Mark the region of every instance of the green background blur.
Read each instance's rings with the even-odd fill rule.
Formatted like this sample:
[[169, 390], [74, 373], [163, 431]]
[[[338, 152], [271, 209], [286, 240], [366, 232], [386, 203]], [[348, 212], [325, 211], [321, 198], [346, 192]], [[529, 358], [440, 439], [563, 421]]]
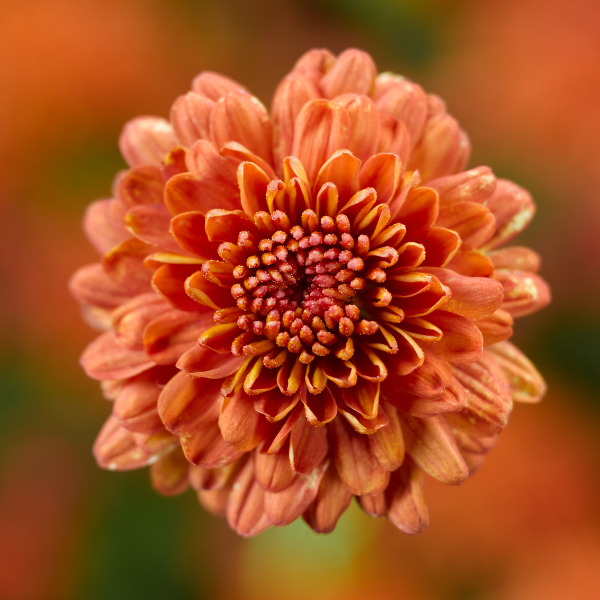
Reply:
[[[21, 0], [0, 2], [0, 398], [0, 600], [304, 599], [495, 600], [596, 600], [600, 593], [600, 311], [600, 198], [600, 4], [595, 0], [249, 0]], [[431, 524], [426, 533], [413, 538], [396, 531], [386, 520], [371, 520], [353, 505], [330, 536], [316, 536], [301, 521], [250, 540], [239, 539], [224, 522], [204, 513], [191, 492], [174, 499], [161, 498], [150, 488], [147, 472], [107, 473], [97, 469], [89, 449], [110, 407], [77, 364], [78, 355], [95, 334], [83, 324], [65, 286], [72, 271], [96, 259], [79, 229], [83, 210], [90, 201], [108, 195], [113, 174], [124, 166], [116, 145], [122, 123], [139, 114], [167, 115], [171, 103], [201, 70], [215, 70], [237, 79], [268, 104], [275, 86], [303, 51], [324, 46], [336, 53], [351, 46], [370, 51], [380, 69], [404, 74], [446, 99], [450, 111], [470, 134], [474, 146], [470, 166], [485, 164], [531, 190], [538, 204], [538, 217], [518, 242], [532, 246], [544, 257], [542, 272], [553, 288], [553, 306], [518, 322], [515, 340], [535, 361], [551, 386], [542, 406], [517, 406], [508, 427], [481, 472], [458, 489], [427, 482]]]

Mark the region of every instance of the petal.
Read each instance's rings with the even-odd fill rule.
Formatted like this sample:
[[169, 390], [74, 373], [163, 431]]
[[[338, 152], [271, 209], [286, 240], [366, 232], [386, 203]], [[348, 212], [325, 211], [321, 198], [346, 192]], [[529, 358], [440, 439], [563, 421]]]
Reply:
[[237, 142], [228, 142], [221, 148], [220, 155], [234, 159], [240, 163], [245, 162], [250, 162], [254, 163], [267, 174], [270, 180], [275, 179], [276, 175], [271, 164], [267, 162], [244, 146]]
[[428, 315], [427, 320], [443, 332], [443, 336], [439, 341], [431, 342], [421, 342], [423, 348], [427, 348], [453, 363], [470, 363], [475, 361], [480, 357], [483, 350], [483, 338], [477, 326], [469, 320], [459, 315], [442, 310], [438, 310]]
[[359, 504], [365, 513], [369, 516], [376, 518], [382, 517], [387, 513], [388, 507], [386, 500], [386, 490], [375, 495], [370, 495], [358, 496], [356, 497]]
[[394, 471], [402, 465], [404, 458], [404, 442], [399, 415], [395, 407], [385, 402], [385, 412], [389, 420], [389, 424], [385, 427], [379, 429], [368, 437], [369, 443], [373, 454], [381, 466], [387, 471]]
[[358, 94], [370, 96], [374, 90], [375, 78], [377, 74], [376, 67], [370, 55], [365, 52], [354, 49], [348, 49], [340, 54], [332, 67], [320, 81], [320, 87], [326, 98], [333, 98], [342, 94]]
[[251, 217], [257, 212], [268, 210], [266, 199], [267, 186], [270, 180], [266, 173], [255, 164], [250, 162], [244, 162], [238, 167], [237, 176], [241, 199], [241, 204], [242, 208], [247, 215]]
[[241, 84], [221, 74], [209, 71], [204, 71], [195, 77], [191, 86], [193, 91], [204, 96], [209, 99], [215, 102], [230, 93], [245, 92], [246, 90]]
[[415, 534], [423, 532], [429, 523], [429, 514], [424, 497], [424, 482], [423, 471], [410, 461], [406, 461], [402, 468], [394, 473], [389, 489], [386, 494], [389, 505], [388, 518], [392, 523], [402, 531], [409, 534]]
[[124, 127], [120, 135], [119, 142], [120, 151], [128, 165], [132, 168], [148, 164], [148, 165], [161, 166], [165, 155], [173, 148], [177, 146], [177, 144], [172, 126], [164, 119], [158, 117], [142, 116], [129, 121]]
[[300, 393], [291, 397], [287, 395], [282, 394], [280, 390], [277, 388], [254, 398], [254, 407], [257, 412], [265, 415], [270, 422], [276, 422], [284, 418], [296, 405], [300, 400]]
[[303, 75], [290, 74], [280, 83], [274, 95], [271, 108], [271, 112], [274, 128], [275, 138], [273, 151], [275, 164], [278, 168], [284, 158], [291, 154], [293, 141], [295, 122], [301, 110], [306, 103], [319, 97], [319, 93], [315, 84], [311, 79]]
[[205, 96], [191, 91], [186, 94], [178, 97], [171, 108], [170, 115], [170, 119], [177, 137], [185, 147], [191, 147], [198, 139], [209, 139], [209, 125], [211, 113], [215, 106], [215, 102]]
[[234, 93], [229, 94], [218, 101], [210, 116], [210, 134], [211, 140], [216, 147], [220, 148], [230, 141], [238, 142], [271, 164], [273, 160], [272, 153], [272, 125], [266, 109], [258, 99], [246, 93]]
[[315, 468], [325, 457], [328, 450], [327, 431], [325, 427], [317, 427], [309, 423], [307, 419], [301, 417], [296, 421], [291, 430], [289, 456], [291, 465], [294, 471], [306, 475], [310, 475]]
[[291, 484], [284, 489], [278, 492], [266, 492], [265, 495], [264, 507], [270, 523], [276, 526], [283, 526], [292, 522], [302, 514], [314, 500], [318, 492], [320, 483], [327, 465], [327, 461], [323, 461], [310, 475], [304, 476], [297, 476]]
[[336, 186], [340, 203], [343, 207], [358, 190], [358, 174], [360, 167], [361, 161], [348, 150], [340, 150], [335, 152], [323, 165], [319, 170], [314, 187], [314, 192], [320, 190], [323, 185], [330, 182]]
[[169, 301], [172, 306], [179, 309], [187, 311], [201, 311], [206, 310], [206, 306], [195, 301], [185, 292], [185, 283], [188, 278], [197, 271], [200, 265], [196, 264], [165, 264], [159, 267], [152, 278], [152, 287]]
[[452, 292], [451, 298], [444, 306], [444, 310], [458, 314], [471, 320], [478, 320], [490, 315], [502, 305], [503, 293], [502, 286], [492, 279], [481, 277], [469, 277], [458, 274], [448, 269], [428, 267], [423, 270], [436, 276], [442, 284], [448, 286]]
[[325, 100], [314, 100], [305, 104], [298, 116], [295, 127], [292, 154], [300, 159], [305, 168], [310, 182], [314, 181], [319, 170], [328, 158], [336, 151], [347, 147], [349, 136], [350, 118], [346, 110], [336, 103]]
[[392, 153], [398, 156], [404, 166], [409, 156], [410, 146], [409, 136], [405, 126], [401, 121], [386, 113], [379, 113], [379, 145], [377, 151], [381, 153]]
[[311, 49], [301, 56], [297, 61], [294, 66], [292, 73], [301, 72], [299, 73], [313, 71], [317, 80], [318, 80], [333, 67], [337, 58], [329, 51], [325, 49]]
[[350, 94], [347, 94], [336, 97], [334, 101], [339, 104], [348, 112], [350, 119], [350, 124], [349, 137], [347, 147], [359, 160], [364, 161], [377, 152], [379, 145], [379, 134], [380, 124], [379, 117], [372, 100], [368, 97], [363, 95]]
[[266, 491], [277, 492], [285, 488], [292, 483], [295, 473], [291, 467], [289, 457], [289, 449], [285, 445], [279, 452], [271, 454], [262, 453], [257, 451], [254, 455], [255, 459], [255, 477], [260, 486]]
[[457, 365], [453, 367], [453, 374], [467, 392], [467, 405], [458, 413], [446, 415], [446, 419], [452, 426], [465, 432], [484, 437], [500, 433], [506, 425], [512, 409], [512, 401], [510, 391], [504, 381], [495, 373], [489, 363], [490, 357], [486, 354], [477, 363], [466, 365]]
[[505, 269], [499, 269], [494, 271], [492, 277], [502, 284], [504, 291], [504, 299], [502, 303], [502, 308], [508, 312], [515, 318], [524, 316], [539, 311], [550, 303], [551, 299], [551, 294], [548, 284], [539, 276], [531, 272]]
[[216, 310], [229, 307], [234, 304], [230, 289], [218, 285], [208, 279], [203, 272], [197, 271], [188, 277], [185, 283], [185, 292], [191, 298], [202, 305]]
[[443, 483], [455, 485], [463, 482], [468, 476], [468, 469], [458, 449], [454, 438], [448, 425], [440, 415], [428, 418], [418, 418], [403, 414], [402, 421], [404, 438], [406, 443], [406, 452], [418, 467], [434, 478]]
[[388, 204], [396, 194], [399, 188], [401, 175], [402, 165], [400, 159], [396, 154], [388, 153], [382, 153], [371, 156], [364, 164], [361, 169], [359, 178], [361, 190], [367, 187], [373, 187], [377, 192], [377, 197], [379, 202]]
[[174, 496], [183, 493], [187, 488], [189, 484], [188, 477], [188, 472], [190, 465], [182, 452], [177, 449], [163, 456], [155, 463], [151, 466], [150, 471], [152, 487], [161, 494], [167, 496]]
[[198, 346], [194, 346], [184, 353], [177, 362], [176, 366], [193, 377], [212, 379], [221, 379], [235, 372], [249, 359], [246, 356], [238, 357], [231, 355], [222, 355], [217, 353], [210, 349]]
[[264, 531], [270, 524], [264, 509], [265, 493], [254, 477], [254, 465], [251, 457], [236, 476], [234, 484], [230, 493], [226, 511], [227, 520], [232, 529], [244, 537], [252, 537]]
[[352, 494], [348, 488], [343, 483], [338, 474], [334, 464], [330, 462], [322, 477], [316, 497], [303, 514], [303, 518], [314, 531], [318, 533], [329, 533], [334, 530], [338, 520], [342, 514], [348, 507], [352, 498]]
[[391, 205], [391, 218], [399, 221], [405, 225], [407, 233], [404, 241], [419, 241], [422, 234], [429, 230], [437, 218], [439, 209], [437, 192], [427, 187], [417, 187], [409, 190], [403, 203], [396, 215]]
[[471, 201], [456, 201], [451, 204], [441, 205], [436, 225], [454, 230], [459, 234], [464, 244], [470, 247], [476, 248], [481, 246], [493, 236], [496, 228], [496, 221], [489, 209], [482, 205]]
[[375, 419], [379, 411], [379, 406], [380, 386], [379, 382], [372, 382], [361, 378], [354, 387], [346, 389], [340, 390], [344, 403], [350, 408], [366, 419]]
[[83, 220], [83, 228], [86, 236], [96, 251], [102, 255], [115, 246], [119, 245], [131, 236], [120, 222], [113, 218], [111, 208], [115, 200], [109, 199], [95, 201], [90, 204], [85, 212]]
[[462, 241], [459, 234], [451, 229], [436, 226], [431, 228], [421, 239], [423, 245], [425, 249], [425, 259], [422, 264], [425, 266], [444, 267], [449, 263], [456, 254], [461, 246]]
[[481, 251], [476, 249], [461, 247], [451, 260], [444, 266], [462, 275], [473, 277], [489, 277], [493, 271], [493, 265], [487, 256]]
[[493, 344], [507, 339], [511, 337], [513, 332], [512, 326], [514, 321], [509, 313], [502, 309], [498, 309], [491, 315], [483, 319], [476, 321], [475, 324], [482, 334], [484, 345]]
[[221, 209], [212, 209], [205, 215], [205, 229], [209, 241], [214, 242], [225, 242], [229, 241], [236, 242], [239, 231], [248, 231], [253, 232], [255, 228], [253, 220], [241, 210], [230, 211]]
[[196, 346], [196, 342], [200, 334], [214, 323], [212, 313], [201, 314], [175, 310], [171, 310], [152, 320], [147, 326], [144, 332], [144, 347], [148, 356], [158, 364], [166, 365], [175, 364], [182, 355], [189, 349]]
[[410, 157], [407, 168], [411, 170], [418, 169], [424, 182], [454, 173], [458, 170], [457, 164], [461, 155], [461, 133], [457, 121], [446, 114], [437, 114], [428, 118], [423, 129], [421, 136]]
[[505, 244], [528, 226], [534, 216], [536, 208], [531, 196], [527, 191], [511, 181], [499, 179], [493, 195], [485, 201], [485, 205], [495, 217], [497, 227], [496, 232], [486, 245], [484, 249], [493, 249]]
[[104, 257], [102, 264], [105, 271], [112, 279], [130, 289], [134, 289], [140, 292], [149, 290], [152, 273], [144, 265], [144, 259], [151, 251], [152, 247], [135, 238], [131, 238], [107, 253]]
[[337, 407], [335, 399], [329, 389], [325, 388], [321, 393], [316, 395], [308, 392], [305, 385], [303, 386], [302, 393], [302, 399], [305, 409], [305, 415], [308, 423], [312, 426], [321, 426], [329, 422], [335, 418], [337, 413]]
[[513, 269], [535, 273], [539, 270], [540, 266], [541, 260], [538, 254], [528, 247], [514, 246], [496, 250], [489, 253], [488, 256], [492, 263], [495, 269]]
[[69, 288], [72, 294], [81, 304], [94, 306], [107, 309], [112, 309], [129, 300], [137, 291], [128, 287], [124, 287], [107, 275], [100, 264], [96, 263], [79, 268], [71, 278], [69, 282]]
[[127, 213], [125, 220], [125, 224], [128, 230], [138, 239], [143, 242], [157, 246], [164, 251], [175, 253], [180, 253], [182, 249], [173, 238], [169, 231], [170, 219], [172, 217], [164, 205], [146, 205], [135, 207]]
[[143, 332], [147, 324], [156, 317], [170, 309], [168, 303], [160, 296], [153, 292], [147, 294], [143, 294], [136, 297], [125, 303], [115, 310], [112, 315], [114, 328], [117, 335], [117, 342], [122, 345], [132, 348], [141, 348], [143, 341]]
[[389, 480], [389, 473], [379, 463], [368, 441], [368, 436], [356, 433], [343, 419], [337, 418], [328, 425], [336, 467], [341, 479], [353, 494], [362, 495], [367, 494], [371, 495], [379, 493], [386, 488]]
[[427, 186], [434, 189], [438, 192], [441, 204], [446, 205], [456, 202], [466, 201], [475, 202], [481, 205], [490, 198], [496, 188], [496, 179], [489, 167], [482, 166], [480, 167], [452, 175], [445, 176], [428, 182]]
[[542, 376], [531, 362], [519, 349], [509, 342], [503, 341], [487, 348], [489, 352], [502, 370], [508, 381], [512, 395], [514, 401], [532, 403], [538, 402], [542, 399], [546, 392], [547, 386]]
[[201, 212], [195, 211], [190, 212], [181, 213], [174, 217], [170, 222], [170, 226], [172, 234], [180, 248], [207, 260], [218, 259], [217, 244], [210, 242], [205, 229], [205, 217]]
[[114, 331], [109, 331], [102, 334], [86, 347], [80, 359], [80, 363], [88, 376], [96, 380], [122, 379], [134, 376], [153, 367], [155, 363], [148, 357], [144, 351], [128, 348], [119, 344]]
[[110, 416], [105, 423], [94, 443], [93, 450], [94, 457], [101, 468], [120, 471], [136, 469], [150, 464], [156, 458], [138, 447], [132, 433], [122, 427], [116, 417]]
[[[427, 103], [425, 93], [421, 87], [403, 78], [398, 77], [387, 86], [387, 90], [379, 95], [375, 101], [378, 111], [389, 114], [403, 123], [408, 133], [411, 147], [413, 149], [419, 138], [424, 127], [427, 115]], [[378, 77], [385, 77], [385, 73]]]

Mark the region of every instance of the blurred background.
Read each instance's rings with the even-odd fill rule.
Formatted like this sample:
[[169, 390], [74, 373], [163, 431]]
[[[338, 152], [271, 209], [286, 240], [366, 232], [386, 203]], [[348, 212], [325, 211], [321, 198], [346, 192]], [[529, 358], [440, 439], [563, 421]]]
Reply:
[[[596, 275], [600, 264], [600, 4], [593, 0], [218, 0], [1, 0], [0, 5], [0, 267], [2, 286], [0, 297], [0, 599], [5, 600], [303, 599], [462, 600], [597, 599], [600, 587], [600, 278]], [[81, 214], [91, 200], [107, 196], [113, 174], [124, 165], [116, 145], [123, 122], [139, 114], [167, 115], [171, 103], [201, 70], [215, 70], [237, 79], [268, 104], [277, 82], [310, 47], [326, 47], [336, 53], [350, 46], [370, 51], [379, 68], [407, 75], [443, 98], [473, 140], [472, 166], [485, 164], [531, 190], [538, 204], [537, 218], [518, 242], [533, 246], [544, 258], [542, 273], [553, 287], [554, 303], [542, 313], [519, 320], [515, 339], [546, 376], [551, 390], [541, 406], [517, 406], [508, 428], [482, 470], [459, 489], [428, 482], [426, 491], [432, 522], [425, 534], [409, 538], [384, 521], [370, 519], [353, 506], [330, 536], [317, 536], [300, 521], [250, 540], [239, 539], [222, 521], [203, 513], [191, 492], [174, 499], [161, 498], [150, 488], [147, 472], [107, 473], [97, 469], [89, 449], [110, 408], [78, 365], [78, 355], [95, 334], [84, 325], [65, 286], [76, 267], [96, 260], [80, 229]]]

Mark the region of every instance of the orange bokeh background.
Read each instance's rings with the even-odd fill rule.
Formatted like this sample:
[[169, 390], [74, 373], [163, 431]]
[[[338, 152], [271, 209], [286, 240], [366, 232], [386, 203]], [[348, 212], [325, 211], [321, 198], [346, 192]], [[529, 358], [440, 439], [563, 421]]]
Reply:
[[[600, 4], [594, 0], [345, 0], [218, 0], [24, 0], [0, 3], [0, 271], [2, 275], [0, 350], [0, 599], [5, 600], [129, 600], [222, 598], [227, 600], [316, 599], [482, 600], [597, 599], [600, 587], [600, 401], [599, 237], [600, 215]], [[319, 45], [338, 53], [351, 45], [371, 52], [380, 69], [404, 73], [447, 100], [450, 111], [470, 134], [474, 150], [470, 165], [489, 164], [499, 176], [510, 177], [531, 190], [538, 203], [538, 217], [520, 240], [543, 254], [542, 273], [553, 287], [553, 306], [518, 323], [516, 338], [548, 378], [550, 393], [540, 406], [517, 406], [506, 431], [482, 470], [458, 489], [427, 482], [431, 524], [424, 534], [412, 538], [352, 507], [331, 536], [317, 536], [300, 522], [247, 541], [234, 536], [225, 523], [203, 513], [191, 493], [175, 499], [160, 498], [150, 488], [145, 473], [111, 474], [97, 469], [89, 449], [109, 407], [76, 363], [80, 352], [95, 335], [83, 323], [65, 285], [73, 270], [96, 259], [81, 232], [80, 221], [86, 203], [108, 194], [113, 173], [124, 165], [115, 144], [123, 122], [139, 114], [167, 115], [170, 105], [201, 69], [217, 70], [240, 81], [268, 104], [276, 84], [302, 52]]]

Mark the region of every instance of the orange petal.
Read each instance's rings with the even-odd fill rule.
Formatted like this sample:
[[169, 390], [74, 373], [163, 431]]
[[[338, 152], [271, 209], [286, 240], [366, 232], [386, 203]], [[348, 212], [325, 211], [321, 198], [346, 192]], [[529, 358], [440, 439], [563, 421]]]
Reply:
[[191, 348], [182, 355], [178, 361], [176, 366], [190, 375], [197, 378], [220, 379], [228, 376], [236, 371], [248, 359], [244, 356], [238, 357], [231, 355], [221, 355], [209, 349], [196, 346]]
[[176, 449], [163, 456], [155, 463], [151, 465], [150, 472], [152, 487], [161, 494], [167, 496], [174, 496], [183, 493], [187, 488], [189, 484], [188, 477], [188, 473], [190, 465], [181, 451]]
[[238, 142], [271, 164], [273, 160], [272, 153], [272, 126], [268, 113], [260, 101], [247, 93], [233, 92], [218, 101], [210, 116], [210, 136], [214, 145], [219, 148], [232, 141]]
[[401, 468], [393, 474], [391, 483], [386, 495], [389, 504], [388, 519], [403, 532], [409, 534], [415, 534], [423, 532], [429, 523], [429, 514], [424, 497], [424, 482], [423, 471], [408, 459]]
[[443, 227], [435, 227], [431, 228], [421, 239], [422, 243], [425, 248], [425, 259], [422, 264], [426, 266], [444, 267], [448, 264], [458, 251], [461, 246], [461, 238], [457, 232]]
[[310, 78], [300, 74], [289, 74], [279, 85], [274, 95], [271, 108], [271, 113], [273, 121], [275, 135], [274, 144], [274, 159], [277, 169], [284, 158], [292, 154], [292, 148], [295, 122], [302, 108], [306, 103], [319, 97], [319, 92], [315, 84]]
[[238, 142], [228, 142], [221, 148], [220, 155], [235, 159], [238, 163], [247, 162], [252, 162], [265, 172], [270, 180], [275, 179], [276, 175], [272, 166], [260, 157]]
[[[383, 74], [378, 77], [378, 86], [381, 91], [376, 98], [375, 103], [378, 111], [389, 114], [403, 123], [408, 133], [411, 148], [413, 148], [419, 139], [424, 128], [427, 115], [427, 103], [425, 94], [421, 87], [403, 78], [391, 76]], [[385, 92], [381, 85], [387, 77]]]
[[234, 304], [231, 294], [229, 289], [218, 285], [213, 282], [208, 280], [204, 273], [198, 271], [187, 278], [185, 282], [185, 292], [191, 298], [202, 305], [216, 310], [228, 307]]
[[411, 155], [407, 166], [408, 170], [419, 170], [424, 182], [454, 173], [458, 170], [458, 163], [461, 156], [461, 145], [462, 141], [461, 132], [456, 120], [446, 114], [437, 114], [429, 117], [424, 127], [420, 138]]
[[460, 247], [458, 251], [445, 266], [450, 269], [462, 275], [473, 277], [489, 277], [493, 271], [493, 265], [487, 256], [481, 251], [476, 249]]
[[[96, 263], [79, 268], [71, 278], [69, 282], [69, 288], [73, 296], [83, 305], [92, 305], [100, 308], [111, 309], [116, 307], [126, 301], [134, 295], [138, 293], [137, 287], [124, 286], [107, 275], [100, 264]], [[145, 292], [145, 285], [143, 289]]]
[[331, 155], [319, 170], [313, 189], [315, 194], [323, 185], [330, 182], [334, 184], [338, 192], [339, 201], [343, 206], [358, 190], [358, 174], [360, 167], [361, 161], [348, 150], [338, 150]]
[[385, 412], [389, 420], [389, 425], [379, 429], [368, 437], [369, 442], [372, 452], [377, 459], [380, 465], [387, 471], [394, 471], [402, 465], [404, 458], [404, 441], [398, 412], [395, 407], [385, 402]]
[[254, 477], [254, 464], [252, 456], [237, 474], [227, 503], [226, 514], [230, 527], [240, 535], [244, 537], [251, 537], [260, 533], [269, 527], [270, 523], [264, 509], [265, 493]]
[[125, 218], [125, 224], [128, 230], [138, 239], [143, 242], [157, 246], [160, 250], [173, 253], [181, 253], [182, 249], [169, 233], [169, 228], [171, 215], [164, 205], [147, 205], [145, 206], [137, 206], [128, 212]]
[[254, 455], [255, 465], [255, 476], [256, 480], [265, 491], [276, 492], [281, 491], [291, 484], [295, 477], [295, 473], [291, 467], [289, 457], [289, 448], [285, 445], [279, 452], [273, 454], [269, 454], [257, 451]]
[[83, 219], [83, 228], [86, 236], [96, 251], [101, 255], [105, 254], [109, 250], [125, 241], [130, 235], [119, 220], [113, 217], [111, 206], [115, 201], [110, 199], [96, 201], [90, 204], [86, 210]]
[[373, 382], [381, 382], [387, 377], [388, 373], [386, 366], [376, 352], [360, 342], [355, 345], [355, 352], [351, 362], [355, 365], [357, 373], [360, 377]]
[[350, 117], [345, 109], [336, 103], [325, 100], [312, 100], [304, 105], [296, 120], [292, 153], [304, 164], [309, 181], [313, 182], [320, 168], [335, 151], [346, 148], [349, 137]]
[[408, 132], [404, 124], [399, 120], [388, 114], [379, 112], [379, 119], [380, 123], [379, 132], [379, 144], [377, 152], [382, 153], [392, 153], [398, 156], [402, 163], [405, 164], [408, 158], [410, 149], [410, 142]]
[[512, 326], [514, 321], [509, 313], [502, 309], [498, 309], [491, 315], [483, 319], [476, 321], [475, 324], [482, 333], [484, 345], [493, 344], [507, 339], [511, 337], [513, 332]]
[[546, 392], [547, 386], [542, 376], [531, 362], [519, 349], [509, 342], [503, 341], [487, 348], [489, 352], [502, 370], [509, 384], [512, 395], [514, 401], [532, 403], [538, 402], [542, 399]]
[[151, 291], [150, 293], [137, 296], [119, 307], [113, 313], [113, 325], [117, 338], [117, 342], [122, 345], [132, 348], [140, 348], [143, 344], [143, 332], [148, 323], [161, 314], [168, 311], [170, 308], [169, 304], [159, 295]]
[[456, 365], [453, 369], [454, 375], [467, 392], [467, 405], [458, 413], [446, 415], [447, 420], [451, 426], [471, 434], [485, 437], [500, 433], [507, 423], [512, 409], [512, 401], [510, 392], [507, 385], [492, 369], [497, 365], [489, 365], [490, 357], [487, 353], [476, 363], [465, 365]]
[[135, 238], [131, 238], [107, 253], [102, 261], [102, 265], [106, 273], [115, 281], [122, 284], [129, 289], [134, 288], [141, 291], [148, 291], [149, 285], [152, 275], [151, 271], [144, 267], [144, 259], [151, 251], [152, 247]]
[[379, 144], [379, 135], [380, 123], [379, 116], [371, 99], [365, 95], [345, 94], [335, 98], [335, 102], [339, 104], [348, 112], [350, 119], [350, 125], [349, 138], [347, 147], [359, 160], [364, 161], [377, 152]]
[[163, 296], [176, 308], [187, 311], [201, 311], [206, 310], [206, 306], [195, 301], [186, 294], [184, 286], [188, 277], [198, 271], [199, 265], [195, 264], [190, 265], [182, 264], [166, 264], [157, 269], [152, 279], [152, 287]]
[[366, 419], [375, 419], [379, 411], [379, 398], [380, 386], [379, 382], [372, 382], [361, 378], [355, 386], [340, 391], [346, 405]]
[[195, 77], [191, 86], [193, 91], [204, 96], [209, 99], [216, 102], [229, 93], [246, 92], [246, 88], [237, 82], [221, 74], [209, 71], [204, 71]]
[[433, 225], [437, 218], [439, 209], [437, 192], [429, 188], [423, 187], [417, 187], [409, 190], [403, 203], [396, 215], [391, 205], [391, 218], [401, 222], [405, 225], [407, 233], [405, 241], [420, 241], [420, 237]]
[[371, 495], [379, 493], [385, 489], [389, 481], [389, 473], [379, 463], [369, 443], [367, 436], [355, 432], [344, 419], [337, 418], [328, 425], [337, 470], [341, 479], [353, 494], [362, 495], [367, 494]]
[[493, 195], [485, 202], [485, 206], [489, 209], [496, 219], [496, 234], [486, 243], [485, 250], [493, 249], [503, 245], [516, 236], [528, 226], [534, 216], [536, 208], [531, 195], [524, 189], [511, 181], [499, 179]]
[[230, 398], [224, 399], [219, 421], [219, 425], [225, 442], [241, 452], [247, 452], [253, 449], [264, 439], [268, 427], [268, 423], [264, 416], [255, 412], [253, 398], [241, 389]]
[[484, 205], [469, 201], [457, 201], [450, 204], [441, 205], [436, 225], [454, 230], [459, 234], [464, 244], [470, 247], [480, 247], [491, 238], [495, 231], [496, 227], [496, 222], [494, 217], [490, 211]]
[[170, 113], [170, 119], [177, 137], [185, 147], [191, 147], [198, 139], [209, 139], [209, 125], [211, 113], [215, 106], [215, 102], [205, 96], [191, 91], [186, 94], [179, 96], [172, 106]]
[[330, 390], [326, 388], [318, 395], [309, 393], [305, 386], [303, 386], [301, 395], [305, 410], [305, 415], [308, 422], [313, 426], [321, 426], [329, 422], [335, 418], [337, 413], [337, 406], [334, 398]]
[[324, 375], [338, 387], [351, 387], [357, 383], [357, 375], [355, 365], [350, 361], [343, 361], [335, 356], [330, 355], [319, 360], [322, 365]]
[[283, 526], [292, 522], [302, 514], [314, 500], [318, 492], [320, 483], [327, 465], [327, 461], [323, 461], [309, 476], [297, 476], [291, 484], [279, 492], [265, 492], [264, 509], [271, 524], [278, 526]]
[[241, 204], [242, 208], [247, 215], [251, 217], [257, 212], [268, 210], [266, 199], [267, 186], [270, 180], [266, 173], [255, 164], [250, 162], [244, 162], [238, 168], [237, 177], [241, 198]]
[[428, 418], [418, 418], [403, 414], [402, 425], [407, 453], [418, 467], [434, 478], [443, 483], [455, 485], [463, 482], [468, 476], [468, 469], [458, 449], [454, 438], [448, 425], [440, 415]]
[[373, 187], [377, 192], [378, 201], [384, 203], [389, 204], [396, 194], [399, 188], [402, 166], [400, 159], [396, 154], [387, 153], [373, 154], [363, 165], [360, 171], [359, 182], [360, 180], [360, 188]]
[[199, 335], [214, 323], [210, 312], [200, 314], [196, 312], [190, 312], [175, 310], [171, 310], [152, 320], [144, 331], [144, 348], [149, 357], [158, 364], [168, 365], [173, 364], [189, 349], [195, 346]]
[[428, 315], [427, 320], [443, 332], [443, 336], [439, 341], [427, 342], [421, 342], [422, 346], [432, 351], [453, 363], [468, 363], [473, 362], [479, 358], [483, 350], [483, 338], [477, 326], [469, 320], [459, 315], [442, 310], [438, 310]]
[[157, 403], [161, 388], [156, 380], [152, 371], [137, 376], [127, 381], [118, 395], [113, 406], [113, 414], [118, 418], [121, 425], [130, 431], [145, 433], [153, 433], [164, 430], [164, 426], [158, 414]]
[[265, 415], [270, 422], [277, 422], [284, 418], [296, 405], [300, 400], [300, 393], [291, 397], [287, 395], [282, 394], [279, 389], [274, 389], [254, 398], [254, 407], [257, 412]]
[[327, 433], [326, 428], [311, 425], [306, 418], [300, 418], [296, 420], [291, 430], [289, 457], [292, 468], [297, 472], [308, 476], [325, 457], [328, 450]]
[[255, 228], [253, 220], [241, 210], [230, 211], [221, 209], [212, 209], [205, 215], [205, 229], [209, 241], [214, 242], [236, 242], [239, 231], [247, 231], [254, 232]]
[[504, 299], [502, 303], [502, 308], [508, 312], [515, 318], [531, 314], [540, 310], [549, 304], [551, 300], [551, 294], [548, 284], [539, 276], [531, 272], [505, 269], [497, 269], [491, 276], [502, 284], [504, 292]]
[[489, 253], [488, 256], [492, 263], [495, 269], [513, 269], [535, 273], [539, 270], [541, 260], [538, 254], [528, 247], [516, 246], [512, 246], [496, 250]]
[[200, 212], [195, 211], [191, 212], [181, 213], [171, 219], [170, 224], [172, 235], [181, 249], [201, 257], [208, 260], [213, 259], [218, 259], [217, 244], [210, 243], [205, 228], [205, 216]]
[[386, 490], [378, 494], [372, 495], [357, 496], [356, 498], [363, 511], [369, 516], [377, 518], [384, 516], [387, 513], [388, 507], [386, 499]]
[[428, 182], [427, 186], [436, 190], [440, 197], [441, 204], [447, 205], [455, 202], [468, 201], [482, 204], [492, 196], [496, 187], [496, 179], [489, 167], [483, 166], [477, 168], [455, 174], [442, 177]]
[[118, 344], [114, 330], [102, 334], [87, 346], [80, 359], [80, 363], [88, 376], [94, 379], [100, 380], [129, 378], [149, 369], [155, 364], [146, 354], [143, 350], [132, 349]]
[[339, 477], [337, 470], [334, 464], [330, 462], [321, 480], [317, 494], [313, 501], [303, 514], [303, 518], [314, 531], [318, 533], [330, 533], [335, 527], [339, 518], [349, 505], [352, 498], [352, 494]]
[[172, 126], [164, 119], [157, 117], [144, 116], [132, 119], [124, 127], [119, 138], [119, 146], [121, 153], [128, 164], [132, 168], [144, 165], [161, 166], [165, 155], [177, 144]]
[[503, 293], [502, 286], [492, 279], [481, 277], [469, 277], [460, 275], [448, 269], [428, 267], [423, 270], [436, 276], [442, 284], [449, 287], [452, 292], [450, 299], [444, 306], [444, 310], [458, 314], [472, 320], [478, 320], [490, 315], [502, 305]]
[[368, 53], [355, 49], [348, 49], [340, 54], [333, 65], [319, 82], [323, 94], [328, 98], [333, 98], [342, 94], [358, 94], [371, 96], [374, 90], [375, 78], [377, 74], [376, 66]]

